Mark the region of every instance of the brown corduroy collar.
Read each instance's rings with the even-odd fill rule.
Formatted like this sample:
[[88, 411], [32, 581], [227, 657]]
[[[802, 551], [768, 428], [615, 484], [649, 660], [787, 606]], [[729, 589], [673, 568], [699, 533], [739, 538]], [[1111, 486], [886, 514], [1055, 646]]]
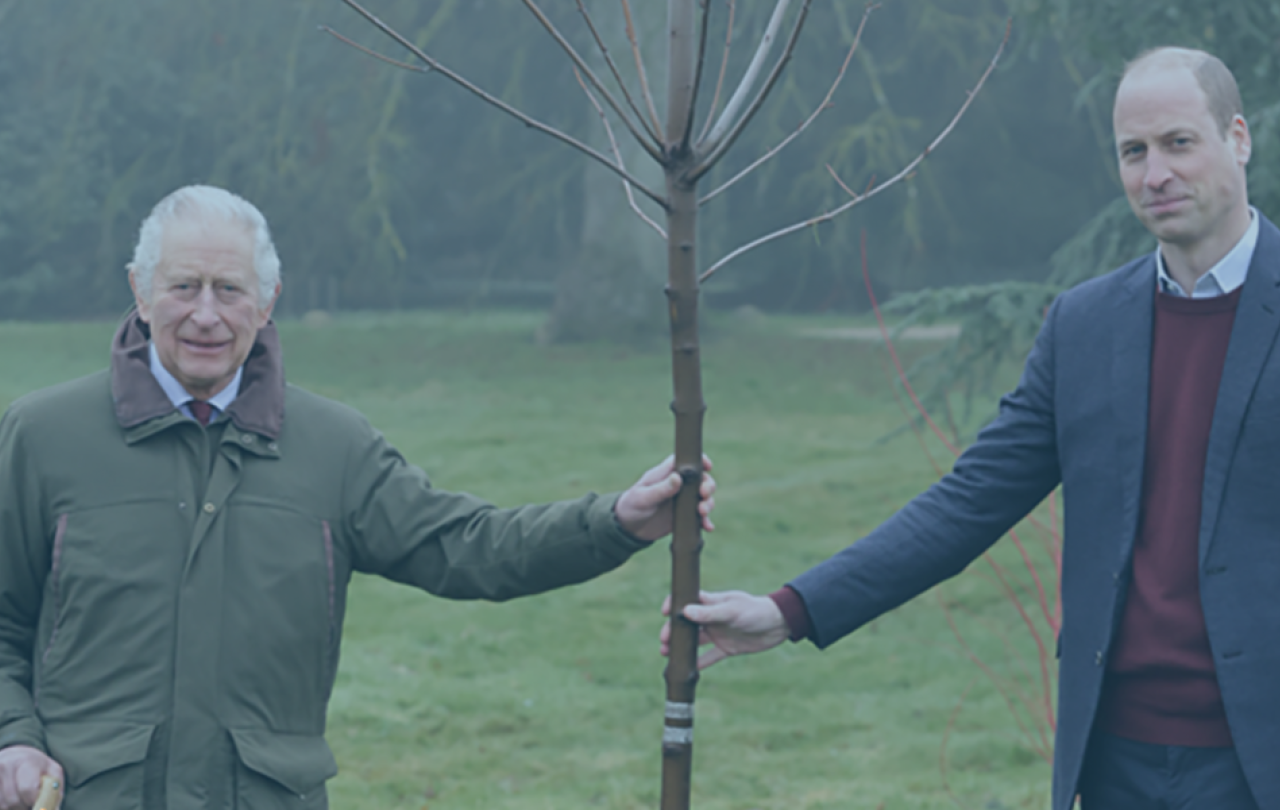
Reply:
[[[172, 412], [175, 408], [151, 372], [149, 348], [150, 329], [134, 309], [125, 318], [113, 339], [111, 354], [111, 387], [117, 420], [122, 428], [128, 429]], [[225, 413], [240, 430], [255, 432], [272, 440], [279, 439], [284, 417], [285, 380], [281, 348], [275, 322], [269, 322], [258, 333], [243, 368], [239, 393]]]

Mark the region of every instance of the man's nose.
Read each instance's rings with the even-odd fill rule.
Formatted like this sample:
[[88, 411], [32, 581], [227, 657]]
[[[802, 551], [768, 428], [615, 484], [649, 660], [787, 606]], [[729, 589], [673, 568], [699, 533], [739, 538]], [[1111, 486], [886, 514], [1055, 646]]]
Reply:
[[1144, 180], [1146, 186], [1151, 189], [1158, 190], [1164, 187], [1173, 176], [1170, 166], [1166, 158], [1156, 150], [1148, 155], [1146, 162], [1146, 170]]
[[220, 320], [217, 310], [218, 301], [212, 285], [202, 285], [195, 302], [195, 308], [191, 316], [198, 326], [215, 326]]

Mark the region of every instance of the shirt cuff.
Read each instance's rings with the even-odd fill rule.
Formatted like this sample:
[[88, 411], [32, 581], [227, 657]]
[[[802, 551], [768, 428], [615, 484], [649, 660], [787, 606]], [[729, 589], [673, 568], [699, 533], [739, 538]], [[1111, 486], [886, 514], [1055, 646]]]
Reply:
[[773, 600], [780, 610], [789, 629], [789, 641], [796, 642], [808, 638], [811, 632], [811, 623], [807, 610], [800, 595], [791, 586], [785, 586], [767, 596]]

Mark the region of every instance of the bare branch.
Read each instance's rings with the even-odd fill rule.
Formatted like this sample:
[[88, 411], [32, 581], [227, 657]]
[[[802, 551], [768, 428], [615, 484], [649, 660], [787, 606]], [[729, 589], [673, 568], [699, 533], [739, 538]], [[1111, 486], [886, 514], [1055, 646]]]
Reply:
[[[633, 54], [641, 87], [643, 97], [646, 103], [653, 126], [657, 131], [661, 132], [663, 128], [661, 121], [657, 113], [653, 97], [648, 83], [647, 74], [632, 16], [628, 0], [620, 0], [626, 21], [626, 32]], [[646, 0], [650, 3], [654, 0]]]
[[330, 35], [336, 39], [374, 58], [402, 69], [423, 74], [431, 72], [430, 69], [397, 60], [377, 52], [358, 43], [339, 33], [327, 25], [320, 24], [318, 29]]
[[812, 0], [804, 0], [785, 47], [772, 71], [746, 111], [719, 143], [714, 140], [715, 130], [708, 142], [709, 152], [689, 174], [689, 179], [695, 181], [712, 168], [732, 146], [759, 110], [775, 85], [792, 55], [812, 4]]
[[683, 152], [688, 149], [695, 126], [697, 97], [701, 85], [707, 49], [710, 10], [713, 0], [700, 0], [703, 12], [702, 17], [696, 67], [692, 90], [685, 119], [684, 133], [681, 140], [680, 151]]
[[389, 37], [404, 47], [433, 70], [454, 82], [491, 105], [516, 118], [528, 126], [565, 143], [594, 159], [617, 174], [666, 210], [669, 206], [664, 197], [646, 186], [598, 151], [557, 129], [535, 119], [484, 90], [427, 54], [422, 49], [385, 23], [354, 0], [341, 0]]
[[702, 130], [698, 138], [699, 142], [704, 140], [715, 118], [726, 73], [732, 42], [733, 27], [736, 8], [736, 0], [728, 0], [729, 11], [728, 16], [726, 36], [719, 73], [712, 101]]
[[625, 82], [604, 41], [595, 25], [582, 0], [576, 0], [579, 10], [599, 49], [606, 63], [619, 86], [627, 103], [655, 144], [662, 144], [662, 137], [652, 126], [632, 97]]
[[704, 204], [725, 191], [777, 154], [806, 130], [821, 113], [832, 106], [831, 100], [842, 81], [853, 56], [859, 45], [862, 34], [872, 11], [879, 7], [877, 3], [867, 6], [850, 48], [829, 90], [823, 100], [808, 118], [795, 130], [774, 147], [729, 180], [700, 199], [699, 205]]
[[551, 21], [542, 11], [534, 0], [523, 0], [524, 4], [535, 16], [551, 36], [562, 48], [577, 68], [582, 72], [601, 95], [644, 149], [659, 163], [664, 161], [660, 150], [661, 140], [652, 141], [631, 121], [630, 117], [591, 69]]
[[[603, 124], [618, 166], [625, 170], [624, 160], [610, 124], [603, 108], [587, 86], [580, 73], [575, 69], [574, 74], [587, 97], [597, 112]], [[640, 208], [636, 201], [630, 184], [624, 180], [623, 184], [629, 204], [632, 209], [640, 219], [657, 231], [665, 242], [667, 236], [666, 231]]]
[[744, 104], [754, 85], [781, 27], [790, 0], [777, 0], [774, 10], [763, 34], [762, 38], [742, 79], [710, 133], [702, 143], [713, 149], [731, 128], [740, 108]]
[[831, 220], [910, 176], [919, 164], [930, 155], [953, 130], [965, 113], [995, 68], [1009, 39], [1012, 20], [1007, 25], [1005, 34], [989, 64], [972, 90], [968, 91], [965, 101], [950, 121], [925, 149], [892, 177], [880, 184], [871, 186], [860, 194], [853, 192], [828, 165], [828, 170], [851, 199], [837, 207], [809, 219], [778, 230], [743, 245], [721, 258], [700, 275], [699, 281], [704, 281], [729, 262], [756, 248], [796, 232]]

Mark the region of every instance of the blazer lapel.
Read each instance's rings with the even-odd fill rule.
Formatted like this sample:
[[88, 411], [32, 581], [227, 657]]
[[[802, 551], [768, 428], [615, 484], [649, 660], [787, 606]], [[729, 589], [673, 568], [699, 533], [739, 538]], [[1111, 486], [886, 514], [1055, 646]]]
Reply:
[[1224, 365], [1222, 378], [1215, 406], [1206, 457], [1199, 542], [1199, 563], [1203, 566], [1212, 538], [1226, 482], [1245, 415], [1264, 366], [1273, 348], [1280, 324], [1280, 233], [1273, 224], [1259, 213], [1259, 236], [1241, 294]]
[[1121, 282], [1121, 289], [1113, 303], [1114, 343], [1111, 368], [1112, 404], [1118, 429], [1116, 438], [1117, 468], [1120, 472], [1122, 497], [1121, 560], [1128, 561], [1139, 528], [1147, 430], [1156, 272], [1153, 255], [1136, 263], [1131, 272]]

